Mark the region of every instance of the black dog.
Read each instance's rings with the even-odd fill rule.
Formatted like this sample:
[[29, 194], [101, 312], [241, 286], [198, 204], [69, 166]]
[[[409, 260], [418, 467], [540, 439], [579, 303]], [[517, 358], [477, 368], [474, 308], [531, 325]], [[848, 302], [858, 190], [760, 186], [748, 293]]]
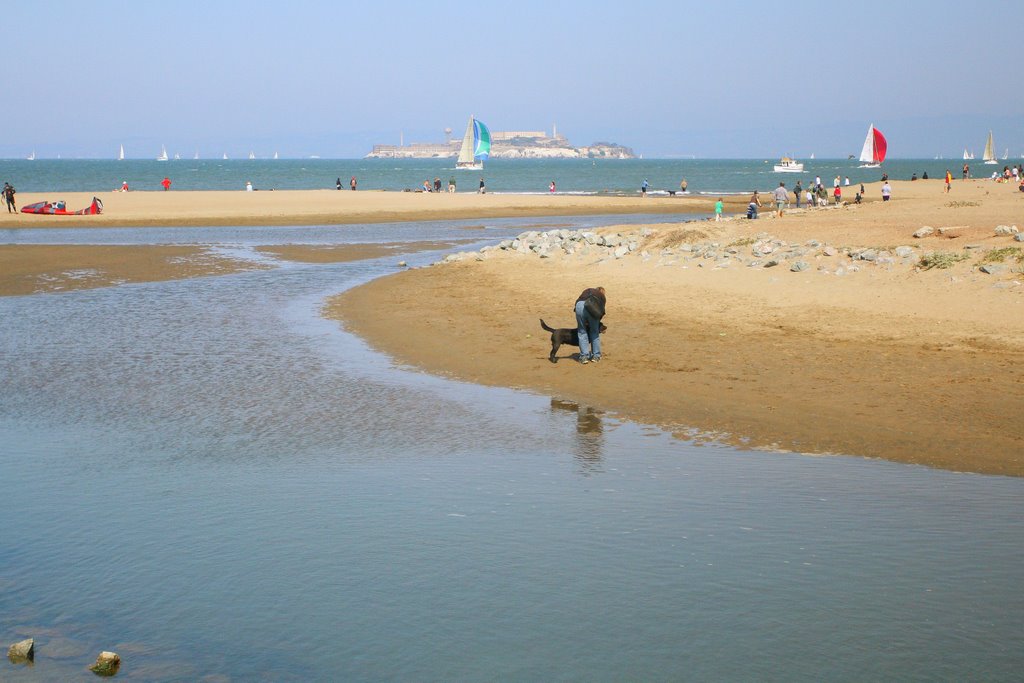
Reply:
[[[557, 362], [556, 354], [560, 346], [564, 344], [579, 347], [579, 336], [577, 328], [560, 328], [556, 329], [548, 327], [542, 318], [540, 320], [541, 327], [546, 331], [551, 333], [550, 339], [552, 346], [549, 359], [553, 364]], [[603, 323], [599, 323], [599, 332], [603, 333], [607, 330], [607, 326]]]

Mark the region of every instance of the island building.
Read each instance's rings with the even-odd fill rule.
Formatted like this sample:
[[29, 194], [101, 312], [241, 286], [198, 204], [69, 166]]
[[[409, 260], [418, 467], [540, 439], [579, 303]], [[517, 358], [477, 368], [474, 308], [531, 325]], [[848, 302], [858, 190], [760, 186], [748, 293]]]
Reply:
[[[553, 127], [552, 134], [548, 135], [546, 131], [491, 131], [491, 158], [608, 158], [627, 159], [636, 158], [631, 149], [615, 143], [597, 142], [585, 147], [575, 147]], [[461, 139], [451, 139], [451, 128], [445, 130], [446, 142], [413, 142], [406, 146], [403, 141], [398, 145], [377, 144], [365, 158], [458, 158], [462, 143]]]

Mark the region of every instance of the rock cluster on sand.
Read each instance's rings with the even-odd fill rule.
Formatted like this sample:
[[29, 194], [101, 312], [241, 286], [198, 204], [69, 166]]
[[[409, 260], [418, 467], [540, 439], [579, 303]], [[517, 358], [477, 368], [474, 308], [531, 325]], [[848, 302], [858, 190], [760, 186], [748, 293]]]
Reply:
[[[771, 268], [784, 264], [789, 271], [798, 273], [813, 270], [824, 273], [842, 275], [859, 271], [861, 267], [869, 265], [888, 268], [896, 266], [915, 267], [920, 263], [922, 254], [917, 248], [907, 245], [885, 248], [834, 246], [815, 239], [800, 243], [784, 241], [765, 232], [729, 243], [709, 239], [701, 242], [683, 242], [662, 247], [654, 254], [647, 248], [658, 235], [648, 227], [637, 231], [600, 234], [592, 231], [560, 229], [543, 232], [530, 231], [473, 252], [457, 252], [448, 255], [437, 264], [471, 260], [482, 261], [492, 254], [500, 252], [544, 258], [559, 256], [592, 259], [598, 263], [637, 255], [645, 262], [657, 256], [656, 266], [694, 265], [700, 268], [726, 268], [740, 265], [753, 268]], [[980, 268], [981, 272], [992, 274], [1007, 273], [1011, 268]], [[930, 234], [933, 229], [926, 227], [914, 233], [915, 237]], [[964, 245], [969, 249], [977, 245]]]

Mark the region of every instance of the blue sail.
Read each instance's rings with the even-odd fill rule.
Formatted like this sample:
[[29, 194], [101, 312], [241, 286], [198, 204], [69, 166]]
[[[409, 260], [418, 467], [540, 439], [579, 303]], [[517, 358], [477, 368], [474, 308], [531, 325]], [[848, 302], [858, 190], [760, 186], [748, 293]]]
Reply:
[[488, 158], [491, 146], [491, 138], [489, 130], [482, 122], [474, 119], [474, 159], [478, 159], [483, 162]]

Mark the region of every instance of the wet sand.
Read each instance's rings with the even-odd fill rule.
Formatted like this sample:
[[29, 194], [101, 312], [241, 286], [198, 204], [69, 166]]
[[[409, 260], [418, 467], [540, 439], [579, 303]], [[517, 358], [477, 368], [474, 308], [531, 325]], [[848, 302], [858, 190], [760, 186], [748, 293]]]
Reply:
[[[504, 251], [382, 278], [339, 296], [328, 305], [327, 314], [401, 363], [477, 383], [519, 387], [611, 411], [625, 418], [661, 425], [686, 438], [712, 438], [744, 447], [858, 455], [965, 471], [1024, 477], [1024, 302], [1019, 243], [993, 234], [994, 227], [1024, 215], [1024, 195], [1007, 186], [985, 182], [955, 183], [953, 195], [943, 195], [940, 181], [894, 183], [894, 201], [790, 214], [782, 218], [653, 226], [640, 249], [621, 260], [589, 254], [538, 256]], [[812, 239], [840, 247], [912, 248], [916, 258], [937, 251], [967, 256], [951, 268], [926, 270], [902, 263], [855, 266], [846, 253], [814, 256], [810, 271], [737, 265], [726, 268], [683, 258], [678, 246], [703, 241], [747, 249], [759, 231], [802, 245]], [[571, 304], [585, 286], [606, 286], [609, 299], [603, 363], [581, 366], [570, 358], [571, 347], [563, 347], [557, 364], [548, 362], [550, 346], [537, 318], [556, 326], [575, 326]], [[988, 252], [1003, 249], [1005, 272], [990, 276], [977, 270]], [[919, 240], [910, 235], [924, 224], [954, 229]], [[635, 225], [600, 232], [631, 231]]]

